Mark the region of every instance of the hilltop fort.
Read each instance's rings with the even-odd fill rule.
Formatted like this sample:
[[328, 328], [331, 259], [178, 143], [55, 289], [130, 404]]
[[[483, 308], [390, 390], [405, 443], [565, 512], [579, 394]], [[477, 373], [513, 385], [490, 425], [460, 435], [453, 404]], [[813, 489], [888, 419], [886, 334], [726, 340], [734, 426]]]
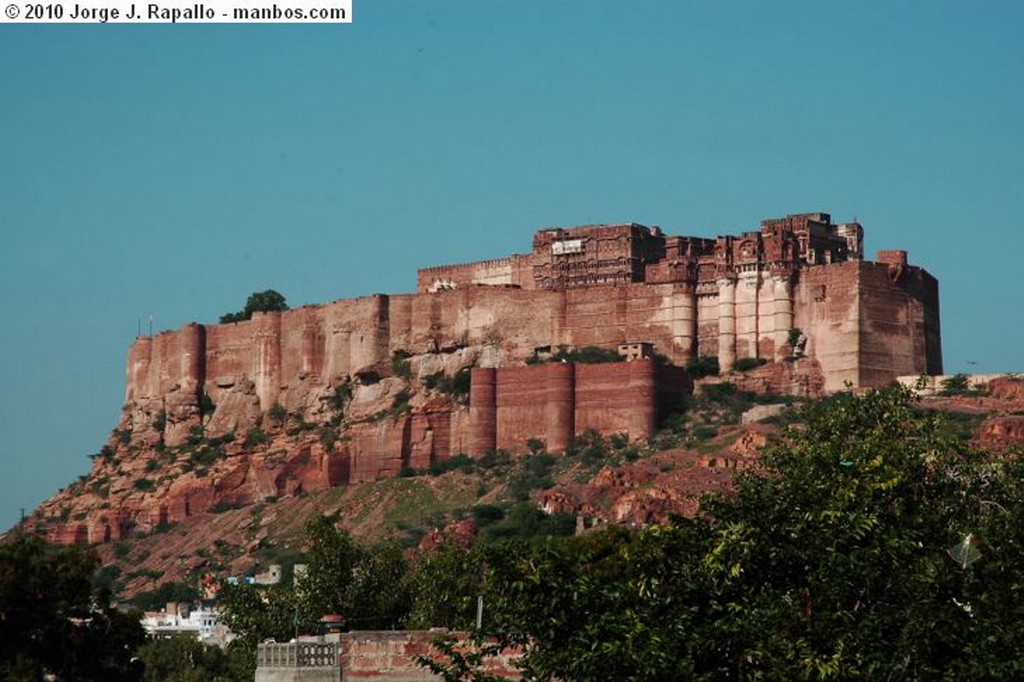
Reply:
[[[762, 221], [760, 230], [713, 239], [671, 236], [636, 223], [545, 229], [536, 232], [531, 253], [495, 260], [423, 269], [418, 272], [418, 292], [434, 293], [480, 285], [512, 287], [534, 293], [527, 305], [542, 307], [551, 326], [530, 328], [540, 344], [594, 345], [647, 342], [679, 365], [696, 356], [717, 356], [722, 373], [730, 371], [738, 358], [758, 358], [777, 362], [793, 354], [789, 333], [798, 328], [806, 336], [802, 351], [820, 361], [826, 391], [838, 390], [848, 381], [855, 386], [880, 387], [902, 374], [942, 374], [937, 281], [922, 268], [909, 266], [905, 250], [880, 251], [876, 262], [863, 261], [863, 228], [859, 223], [833, 224], [828, 213], [809, 213]], [[518, 316], [510, 316], [504, 322], [518, 326]]]
[[[638, 440], [652, 435], [659, 417], [694, 386], [686, 364], [713, 359], [733, 383], [755, 390], [816, 396], [845, 387], [878, 387], [900, 376], [942, 373], [937, 281], [923, 269], [908, 264], [906, 251], [881, 251], [875, 261], [863, 260], [863, 227], [857, 223], [834, 224], [827, 213], [810, 213], [763, 221], [759, 229], [713, 239], [675, 236], [635, 223], [537, 230], [530, 252], [481, 262], [431, 267], [418, 271], [416, 293], [368, 296], [280, 312], [255, 313], [251, 320], [219, 325], [186, 324], [179, 330], [136, 339], [128, 353], [126, 398], [119, 426], [94, 466], [88, 495], [55, 498], [44, 505], [41, 516], [73, 515], [81, 521], [54, 526], [53, 538], [64, 542], [115, 540], [131, 529], [146, 530], [219, 507], [397, 475], [405, 468], [422, 469], [462, 452], [475, 457], [497, 448], [522, 452], [530, 438], [556, 453], [588, 429]], [[594, 364], [548, 361], [562, 349], [595, 348], [619, 353], [623, 361]], [[165, 459], [179, 469], [156, 476]]]

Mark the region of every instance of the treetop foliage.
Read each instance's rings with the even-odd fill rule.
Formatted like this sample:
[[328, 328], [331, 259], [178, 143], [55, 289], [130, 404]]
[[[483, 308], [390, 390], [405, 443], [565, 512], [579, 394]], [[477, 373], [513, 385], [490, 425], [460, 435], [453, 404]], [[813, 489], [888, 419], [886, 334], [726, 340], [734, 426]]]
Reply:
[[151, 640], [138, 649], [137, 656], [144, 667], [142, 682], [231, 682], [252, 679], [253, 675], [239, 649], [230, 645], [225, 649], [212, 645], [204, 644], [191, 635], [176, 635], [170, 638]]
[[288, 309], [285, 298], [282, 294], [272, 289], [250, 294], [243, 310], [233, 313], [228, 313], [221, 316], [219, 320], [222, 324], [226, 323], [243, 321], [251, 319], [253, 313], [258, 312], [283, 311]]
[[95, 555], [79, 547], [53, 547], [36, 535], [16, 533], [12, 539], [0, 545], [0, 678], [7, 680], [31, 680], [49, 678], [73, 680], [136, 680], [142, 669], [130, 659], [134, 650], [146, 640], [137, 615], [123, 613], [111, 606], [109, 591], [92, 587], [98, 563]]
[[895, 387], [861, 396], [843, 394], [806, 407], [804, 426], [761, 457], [759, 468], [740, 474], [734, 494], [707, 500], [699, 517], [632, 531], [617, 528], [533, 547], [521, 542], [498, 550], [486, 563], [490, 618], [485, 620], [485, 633], [524, 647], [523, 669], [527, 679], [734, 680], [765, 679], [1020, 679], [1024, 671], [1024, 562], [1024, 467], [1018, 457], [995, 459], [953, 436], [939, 414], [918, 412], [908, 390]]

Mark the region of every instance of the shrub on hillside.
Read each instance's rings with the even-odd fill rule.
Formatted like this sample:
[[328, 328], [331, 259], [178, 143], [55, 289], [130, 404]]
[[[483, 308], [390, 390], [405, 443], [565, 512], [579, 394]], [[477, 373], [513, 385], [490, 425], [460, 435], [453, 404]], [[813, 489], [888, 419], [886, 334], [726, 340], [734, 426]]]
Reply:
[[717, 356], [698, 356], [690, 359], [687, 363], [686, 370], [691, 377], [696, 378], [719, 375], [720, 371], [719, 362]]

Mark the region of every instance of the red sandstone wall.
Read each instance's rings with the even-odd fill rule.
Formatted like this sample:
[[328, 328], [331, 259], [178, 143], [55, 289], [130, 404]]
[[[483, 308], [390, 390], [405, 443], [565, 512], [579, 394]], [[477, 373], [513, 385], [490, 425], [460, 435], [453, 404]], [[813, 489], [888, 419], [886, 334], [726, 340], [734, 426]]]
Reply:
[[816, 398], [824, 396], [824, 378], [819, 363], [813, 358], [806, 357], [795, 360], [772, 363], [730, 377], [730, 381], [739, 389], [765, 394], [794, 395]]
[[497, 370], [493, 368], [472, 368], [471, 373], [470, 402], [470, 428], [467, 453], [482, 454], [497, 448]]
[[[718, 338], [719, 334], [718, 311], [719, 302], [717, 291], [705, 291], [701, 289], [697, 298], [697, 355], [703, 357], [718, 357]], [[703, 285], [704, 289], [710, 289], [710, 285]]]
[[861, 387], [881, 387], [894, 380], [897, 376], [941, 372], [941, 348], [939, 334], [938, 292], [936, 280], [919, 268], [902, 265], [895, 255], [893, 264], [852, 261], [800, 270], [796, 293], [794, 325], [808, 336], [807, 352], [819, 361], [825, 380], [825, 391], [830, 392], [842, 389], [846, 381]]
[[167, 331], [152, 337], [138, 338], [131, 346], [128, 359], [126, 399], [130, 400], [166, 394], [177, 387], [194, 388], [200, 377], [203, 367], [203, 354], [204, 332], [201, 326], [194, 324], [185, 324], [178, 332]]
[[794, 325], [808, 337], [806, 353], [816, 358], [825, 377], [825, 390], [831, 392], [842, 390], [846, 381], [858, 386], [859, 379], [860, 318], [859, 274], [861, 261], [848, 261], [843, 263], [805, 268], [799, 271], [799, 279], [794, 288]]
[[433, 463], [446, 460], [452, 456], [453, 433], [458, 436], [457, 444], [464, 437], [461, 429], [453, 428], [453, 423], [458, 421], [450, 411], [431, 411], [402, 415], [396, 418], [387, 417], [378, 421], [356, 424], [349, 428], [349, 439], [341, 444], [339, 448], [346, 458], [347, 467], [337, 475], [345, 477], [345, 482], [364, 482], [397, 476], [404, 466], [425, 470]]
[[354, 482], [364, 482], [396, 477], [401, 469], [408, 461], [408, 445], [411, 429], [411, 418], [406, 415], [394, 420], [386, 419], [372, 423], [358, 424], [350, 428], [351, 440], [346, 443], [350, 461], [349, 481]]
[[923, 332], [925, 352], [926, 373], [930, 375], [941, 375], [943, 371], [939, 294], [939, 288], [938, 281], [926, 271], [920, 268], [912, 268], [912, 273], [918, 282], [914, 295], [918, 297], [922, 305], [924, 318], [923, 323]]
[[860, 262], [860, 372], [858, 385], [872, 387], [884, 386], [902, 375], [941, 373], [941, 351], [938, 340], [937, 282], [931, 276], [917, 268], [905, 265], [906, 254], [898, 251], [892, 264]]
[[252, 368], [252, 323], [248, 321], [224, 325], [210, 326], [206, 328], [206, 375], [216, 384], [233, 385], [235, 381], [244, 375], [248, 376]]
[[506, 286], [518, 286], [524, 288], [534, 288], [531, 256], [527, 254], [515, 254], [510, 257], [458, 264], [444, 265], [417, 270], [417, 292], [422, 293], [445, 288], [462, 288], [474, 285]]
[[[277, 313], [256, 314], [251, 321], [205, 327], [191, 323], [180, 330], [137, 340], [129, 350], [126, 396], [127, 403], [153, 403], [138, 420], [150, 420], [155, 412], [166, 408], [174, 431], [167, 444], [179, 442], [199, 417], [198, 397], [204, 390], [217, 405], [239, 393], [255, 395], [254, 416], [279, 402], [289, 410], [301, 408], [313, 391], [325, 389], [337, 377], [357, 373], [388, 361], [393, 351], [426, 352], [475, 345], [499, 344], [513, 359], [526, 359], [536, 347], [564, 345], [613, 347], [623, 342], [649, 341], [657, 351], [682, 364], [689, 358], [696, 334], [694, 298], [687, 284], [611, 286], [566, 292], [531, 291], [511, 288], [477, 287], [427, 294], [392, 296], [377, 295]], [[213, 435], [239, 427], [237, 423], [212, 424]]]
[[887, 265], [879, 263], [865, 263], [861, 270], [860, 293], [861, 297], [860, 370], [858, 383], [867, 386], [884, 386], [897, 376], [919, 374], [924, 370], [924, 359], [922, 351], [920, 367], [915, 361], [914, 328], [924, 321], [918, 319], [920, 311], [908, 299], [905, 293], [889, 279]]
[[[647, 341], [679, 365], [694, 355], [719, 355], [719, 304], [714, 287], [721, 266], [768, 260], [797, 264], [796, 243], [779, 231], [783, 225], [817, 238], [843, 241], [828, 230], [828, 214], [803, 214], [762, 223], [762, 231], [712, 241], [662, 237], [638, 225], [588, 226], [566, 230], [542, 230], [535, 235], [534, 253], [487, 261], [425, 269], [417, 274], [420, 291], [438, 277], [450, 277], [460, 288], [435, 294], [375, 295], [279, 313], [258, 314], [249, 322], [206, 327], [190, 324], [179, 330], [136, 340], [128, 354], [126, 402], [134, 407], [129, 418], [132, 429], [144, 429], [159, 410], [168, 414], [167, 444], [177, 444], [199, 420], [198, 402], [203, 390], [217, 402], [234, 401], [233, 414], [245, 413], [242, 423], [213, 421], [207, 426], [213, 434], [243, 427], [277, 401], [289, 409], [300, 408], [313, 392], [329, 387], [334, 378], [372, 369], [395, 351], [425, 352], [471, 345], [500, 345], [509, 362], [524, 359], [535, 347], [560, 344], [614, 346], [623, 342]], [[881, 266], [854, 261], [808, 267], [799, 270], [793, 324], [803, 329], [828, 381], [827, 390], [840, 389], [845, 381], [875, 386], [894, 372], [941, 371], [938, 287], [931, 275], [907, 265], [905, 251], [881, 252]], [[746, 301], [739, 290], [735, 306], [736, 357], [776, 355], [785, 330], [773, 329], [779, 319], [768, 291], [758, 289], [756, 297]], [[648, 271], [666, 283], [584, 287], [562, 292], [529, 290], [545, 264], [548, 269], [573, 264], [564, 276], [579, 279], [580, 273], [628, 273], [627, 280]], [[551, 240], [580, 237], [588, 246], [580, 261], [550, 255]], [[699, 298], [690, 286], [676, 280], [695, 277], [703, 283]], [[252, 394], [257, 404], [242, 409]], [[507, 286], [474, 286], [473, 281]]]
[[[522, 452], [526, 438], [537, 437], [547, 440], [551, 434], [547, 433], [548, 417], [548, 397], [547, 390], [550, 372], [555, 365], [547, 364], [516, 368], [505, 368], [497, 371], [496, 401], [496, 448]], [[572, 426], [567, 424], [570, 433]], [[561, 440], [566, 439], [563, 433]]]
[[[372, 680], [376, 682], [433, 682], [437, 677], [416, 663], [415, 656], [436, 656], [430, 644], [436, 639], [445, 635], [446, 631], [355, 631], [341, 634], [341, 658], [342, 680]], [[512, 663], [519, 654], [518, 650], [508, 649], [484, 663], [482, 670], [485, 674], [508, 679], [519, 679], [520, 675]]]
[[597, 287], [590, 289], [572, 289], [565, 292], [564, 332], [560, 343], [572, 346], [592, 346], [614, 347], [622, 343], [643, 341], [653, 343], [656, 351], [682, 365], [691, 357], [697, 333], [697, 319], [696, 300], [692, 286], [682, 283], [664, 284], [631, 284], [612, 287]]
[[[179, 442], [198, 419], [198, 397], [201, 387], [219, 404], [249, 379], [257, 398], [256, 415], [278, 401], [291, 410], [309, 397], [310, 389], [325, 388], [332, 379], [385, 362], [396, 349], [414, 352], [498, 343], [515, 357], [526, 357], [539, 345], [612, 346], [625, 342], [648, 341], [679, 364], [685, 363], [697, 343], [701, 354], [711, 354], [718, 329], [711, 298], [701, 297], [700, 310], [690, 288], [681, 284], [633, 285], [553, 292], [483, 287], [419, 295], [365, 297], [285, 312], [256, 315], [252, 321], [205, 328], [194, 324], [150, 338], [138, 339], [129, 352], [126, 397], [129, 403], [159, 402], [138, 420], [145, 421], [154, 410], [166, 409], [170, 423], [167, 443]], [[912, 267], [893, 285], [886, 266], [850, 262], [803, 269], [795, 291], [795, 324], [809, 336], [808, 352], [819, 358], [831, 391], [842, 387], [844, 381], [874, 386], [896, 373], [910, 374], [941, 369], [936, 280]], [[238, 424], [222, 424], [211, 432], [232, 430]]]
[[649, 437], [654, 432], [657, 414], [655, 364], [648, 360], [639, 360], [625, 363], [576, 365], [575, 428], [578, 434], [592, 428], [604, 434], [625, 433], [633, 440]]
[[[575, 372], [577, 365], [570, 363], [553, 363], [546, 366], [546, 373], [544, 387], [544, 402], [547, 419], [546, 440], [549, 452], [562, 452], [567, 449], [575, 433], [575, 405], [576, 391]], [[502, 380], [499, 374], [499, 401], [502, 389]], [[501, 423], [499, 417], [499, 429]]]
[[[698, 298], [689, 284], [655, 284], [631, 284], [554, 292], [478, 285], [434, 294], [376, 295], [277, 313], [256, 314], [252, 321], [206, 327], [194, 324], [134, 342], [128, 353], [126, 424], [138, 435], [150, 428], [157, 412], [167, 412], [167, 426], [162, 435], [169, 446], [181, 443], [200, 419], [199, 396], [205, 391], [219, 408], [206, 422], [208, 434], [244, 433], [276, 402], [291, 410], [308, 408], [341, 377], [378, 368], [396, 351], [423, 353], [472, 346], [499, 346], [508, 364], [526, 359], [538, 345], [610, 346], [645, 340], [680, 365], [698, 348], [702, 355], [717, 354], [717, 297], [706, 291]], [[552, 450], [562, 450], [570, 437], [591, 426], [604, 432], [627, 431], [633, 438], [649, 432], [656, 398], [648, 397], [651, 388], [628, 370], [581, 368], [577, 377], [570, 368], [551, 366], [501, 369], [492, 396], [472, 395], [469, 413], [420, 415], [356, 427], [326, 480], [371, 480], [396, 474], [404, 465], [422, 468], [462, 450], [478, 454], [494, 447], [519, 449], [528, 437], [544, 438]], [[794, 324], [808, 336], [807, 353], [819, 362], [827, 392], [842, 389], [845, 381], [868, 386], [885, 384], [897, 375], [941, 371], [937, 282], [924, 271], [900, 263], [880, 264], [852, 261], [802, 269], [794, 286]], [[494, 412], [491, 426], [473, 416], [483, 407]]]
[[[563, 452], [573, 436], [593, 428], [604, 434], [625, 433], [633, 440], [649, 437], [655, 429], [659, 406], [675, 403], [691, 388], [684, 371], [677, 368], [658, 368], [650, 359], [630, 362], [599, 364], [558, 363], [493, 370], [474, 370], [473, 380], [482, 384], [471, 390], [470, 420], [473, 437], [470, 454], [478, 455], [494, 447], [522, 453], [529, 438], [540, 438], [551, 452]], [[489, 382], [492, 376], [494, 380], [493, 394]]]
[[514, 288], [473, 286], [465, 288], [428, 294], [416, 294], [391, 297], [390, 316], [388, 327], [390, 352], [397, 350], [416, 352], [451, 349], [471, 345], [499, 344], [514, 356], [525, 360], [537, 346], [557, 343], [561, 335], [559, 326], [563, 317], [563, 297], [557, 292], [528, 291]]
[[266, 409], [279, 400], [290, 410], [298, 397], [288, 390], [309, 383], [325, 385], [330, 378], [355, 372], [386, 359], [388, 355], [387, 296], [371, 296], [314, 307], [306, 307], [280, 313], [256, 313], [251, 321], [205, 327], [205, 383], [212, 398], [219, 389], [233, 388], [244, 377], [254, 382], [261, 409]]

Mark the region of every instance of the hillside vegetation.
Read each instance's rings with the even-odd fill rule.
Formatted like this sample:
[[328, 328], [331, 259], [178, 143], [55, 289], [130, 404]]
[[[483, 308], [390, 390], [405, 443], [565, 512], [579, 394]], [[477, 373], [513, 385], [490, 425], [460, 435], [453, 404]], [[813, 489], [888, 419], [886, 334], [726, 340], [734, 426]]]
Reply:
[[[701, 493], [725, 490], [736, 466], [744, 466], [773, 434], [772, 426], [739, 427], [740, 414], [758, 402], [784, 400], [744, 393], [727, 384], [711, 386], [663, 424], [663, 429], [647, 443], [630, 443], [621, 436], [604, 437], [592, 431], [577, 438], [564, 456], [545, 453], [542, 441], [529, 441], [530, 454], [516, 458], [500, 450], [475, 459], [459, 455], [423, 470], [403, 469], [399, 477], [267, 500], [238, 508], [226, 507], [176, 523], [161, 524], [151, 532], [96, 546], [104, 562], [107, 585], [125, 598], [153, 592], [166, 582], [194, 586], [201, 575], [251, 575], [276, 563], [287, 568], [302, 558], [303, 523], [311, 516], [323, 515], [337, 520], [339, 526], [361, 539], [393, 538], [402, 548], [414, 547], [458, 523], [490, 538], [517, 534], [507, 528], [517, 510], [543, 508], [569, 517], [560, 526], [572, 533], [577, 515], [584, 515], [587, 526], [612, 522], [634, 525], [666, 520], [670, 514], [694, 513]], [[139, 602], [149, 606], [160, 605], [159, 598]], [[784, 422], [792, 411], [767, 421]]]
[[[211, 515], [206, 530], [172, 526], [139, 541], [99, 548], [117, 561], [99, 570], [95, 582], [134, 593], [136, 601], [188, 598], [189, 581], [204, 571], [227, 572], [236, 567], [303, 561], [310, 571], [297, 590], [289, 578], [272, 587], [223, 586], [227, 620], [240, 636], [225, 659], [215, 659], [228, 680], [247, 676], [257, 641], [313, 631], [323, 612], [343, 613], [352, 629], [443, 626], [473, 630], [477, 596], [485, 599], [483, 656], [492, 644], [521, 646], [527, 679], [1019, 679], [1024, 667], [1020, 585], [1024, 585], [1024, 472], [1018, 449], [978, 450], [968, 439], [978, 418], [951, 415], [941, 401], [924, 410], [907, 389], [894, 387], [860, 396], [846, 394], [792, 408], [772, 419], [793, 424], [785, 430], [733, 424], [752, 397], [724, 387], [707, 392], [644, 447], [587, 434], [562, 458], [539, 449], [516, 461], [498, 452], [478, 460], [460, 458], [394, 479]], [[637, 490], [661, 490], [711, 471], [727, 473], [675, 498], [657, 494], [638, 506], [647, 522], [605, 523], [581, 533], [577, 516], [539, 510], [589, 489], [585, 509], [599, 521]], [[471, 671], [474, 656], [457, 656], [443, 673], [450, 679], [487, 679]], [[185, 583], [169, 582], [167, 573], [151, 567], [157, 552], [170, 566], [187, 568]], [[672, 502], [692, 501], [709, 489], [713, 492], [678, 514]], [[164, 660], [161, 651], [147, 650], [141, 661]], [[119, 575], [116, 566], [133, 566], [133, 575]]]
[[[1019, 679], [1024, 669], [1024, 628], [1020, 615], [1024, 566], [1019, 560], [1024, 540], [1024, 464], [1017, 456], [995, 455], [969, 446], [940, 412], [918, 410], [907, 389], [896, 387], [862, 396], [840, 395], [805, 408], [800, 425], [736, 476], [734, 492], [708, 497], [698, 514], [632, 530], [617, 526], [573, 537], [447, 545], [410, 564], [380, 545], [364, 554], [326, 518], [312, 519], [307, 528], [313, 580], [288, 598], [309, 621], [327, 608], [382, 626], [372, 618], [420, 627], [433, 623], [471, 629], [473, 596], [483, 594], [488, 613], [482, 634], [523, 648], [522, 667], [528, 679]], [[278, 635], [272, 620], [253, 620], [251, 633]], [[235, 617], [248, 611], [235, 594], [228, 611]], [[469, 673], [455, 662], [450, 679]]]

